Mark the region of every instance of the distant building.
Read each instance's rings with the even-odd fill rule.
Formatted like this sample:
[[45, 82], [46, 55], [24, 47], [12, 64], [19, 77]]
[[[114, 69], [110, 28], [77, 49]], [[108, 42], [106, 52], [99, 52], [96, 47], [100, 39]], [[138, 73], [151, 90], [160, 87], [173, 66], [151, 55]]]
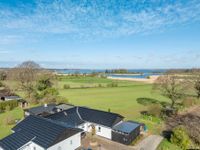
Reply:
[[14, 96], [16, 95], [12, 96], [3, 96], [1, 97], [1, 101], [5, 101], [16, 100], [22, 100], [22, 98], [18, 96]]
[[58, 112], [60, 112], [74, 107], [75, 106], [68, 104], [62, 103], [57, 105], [55, 104], [45, 104], [41, 106], [34, 107], [29, 109], [25, 109], [24, 112], [25, 112], [25, 116], [33, 115], [40, 116], [44, 116], [42, 117], [57, 113]]
[[10, 90], [6, 89], [4, 89], [0, 91], [0, 102], [4, 102], [16, 100], [18, 101], [18, 105], [23, 108], [29, 107], [28, 106], [28, 102], [27, 101], [23, 99], [19, 96], [14, 93], [11, 93]]

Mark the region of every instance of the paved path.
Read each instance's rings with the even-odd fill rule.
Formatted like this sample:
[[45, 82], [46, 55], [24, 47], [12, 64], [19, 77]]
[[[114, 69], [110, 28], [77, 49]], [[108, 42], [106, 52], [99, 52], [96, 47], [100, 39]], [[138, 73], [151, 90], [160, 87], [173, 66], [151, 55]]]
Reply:
[[156, 150], [156, 149], [160, 143], [163, 139], [163, 137], [158, 135], [151, 135], [147, 137], [140, 142], [140, 143], [135, 146], [134, 147], [138, 150]]
[[156, 150], [156, 149], [162, 140], [164, 138], [158, 135], [151, 135], [147, 137], [146, 137], [135, 146], [127, 146], [110, 140], [96, 136], [95, 138], [98, 143], [98, 145], [101, 145], [101, 147], [97, 146], [93, 147], [91, 147], [89, 143], [90, 139], [87, 135], [83, 140], [82, 138], [82, 147], [77, 150], [82, 150], [83, 147], [87, 149], [89, 147], [93, 149], [91, 150]]
[[[101, 147], [95, 146], [97, 147], [93, 147], [89, 146], [89, 141], [91, 140], [87, 137], [85, 137], [82, 141], [82, 147], [87, 148], [89, 147], [93, 149], [91, 150], [136, 150], [135, 148], [131, 146], [127, 146], [113, 141], [97, 136], [95, 138], [98, 143], [98, 146], [100, 143]], [[82, 150], [82, 148], [81, 148], [77, 150]]]

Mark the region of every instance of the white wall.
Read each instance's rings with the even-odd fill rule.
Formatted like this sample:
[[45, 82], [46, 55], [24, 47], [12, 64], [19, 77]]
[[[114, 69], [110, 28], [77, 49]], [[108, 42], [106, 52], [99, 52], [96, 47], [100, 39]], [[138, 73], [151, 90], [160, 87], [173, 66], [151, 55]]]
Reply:
[[[96, 135], [98, 135], [104, 137], [108, 139], [111, 139], [112, 135], [112, 129], [101, 125], [88, 122], [87, 122], [83, 124], [78, 126], [78, 128], [82, 129], [86, 132], [91, 132], [91, 125], [94, 125], [96, 130]], [[100, 126], [100, 131], [99, 129]]]
[[46, 150], [74, 150], [81, 146], [81, 134], [79, 133], [77, 134], [76, 134], [72, 136], [71, 137], [66, 139], [67, 140], [62, 141], [51, 147]]
[[[79, 132], [78, 134], [76, 134], [72, 136], [71, 137], [64, 140], [56, 144], [51, 147], [50, 147], [46, 150], [74, 150], [81, 146], [81, 136]], [[32, 142], [28, 143], [19, 149], [20, 150], [45, 150], [45, 149], [38, 145]]]
[[[100, 136], [104, 137], [108, 139], [111, 139], [112, 135], [112, 130], [113, 129], [109, 128], [103, 126], [97, 125], [95, 126], [96, 130], [96, 134]], [[100, 131], [99, 129], [100, 127]]]

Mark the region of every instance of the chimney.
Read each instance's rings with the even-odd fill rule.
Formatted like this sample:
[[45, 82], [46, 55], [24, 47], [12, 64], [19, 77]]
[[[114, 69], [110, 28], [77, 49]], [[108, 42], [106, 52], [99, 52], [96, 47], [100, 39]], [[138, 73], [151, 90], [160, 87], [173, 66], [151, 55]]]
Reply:
[[45, 102], [44, 107], [47, 107], [47, 104]]

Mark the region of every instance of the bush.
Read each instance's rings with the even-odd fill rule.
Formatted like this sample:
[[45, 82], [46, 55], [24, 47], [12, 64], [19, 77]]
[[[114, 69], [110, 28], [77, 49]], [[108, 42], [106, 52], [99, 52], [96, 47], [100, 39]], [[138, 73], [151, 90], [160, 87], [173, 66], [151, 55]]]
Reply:
[[109, 83], [108, 82], [107, 87], [118, 87], [118, 83], [112, 82], [113, 83]]
[[48, 103], [46, 104], [55, 103], [56, 103], [56, 96], [48, 95], [46, 96], [42, 99], [43, 104], [44, 103]]
[[43, 98], [49, 95], [53, 96], [57, 96], [59, 93], [57, 89], [53, 88], [48, 88], [44, 90], [43, 90], [40, 95], [40, 98]]
[[16, 107], [18, 106], [18, 101], [16, 100], [12, 100], [10, 101], [6, 101], [0, 102], [0, 110], [6, 110], [6, 107], [9, 106], [10, 107], [10, 111], [11, 110]]
[[102, 84], [98, 84], [98, 87], [102, 87]]
[[148, 76], [147, 75], [146, 79], [150, 79], [152, 77]]
[[145, 106], [154, 104], [158, 104], [160, 102], [158, 100], [150, 98], [137, 98], [137, 102], [140, 104], [144, 105]]
[[2, 82], [0, 80], [0, 87], [3, 87], [4, 86]]
[[148, 114], [156, 117], [160, 117], [162, 109], [160, 105], [158, 104], [153, 104], [149, 106], [147, 112], [148, 110]]
[[53, 84], [50, 79], [49, 77], [43, 77], [37, 81], [37, 85], [36, 86], [39, 91], [42, 91], [48, 88], [51, 88]]
[[5, 111], [10, 111], [11, 110], [9, 105], [7, 105], [5, 109]]
[[4, 120], [4, 124], [7, 125], [11, 125], [15, 124], [15, 119], [12, 115], [8, 115]]
[[64, 84], [63, 88], [66, 89], [70, 89], [70, 85], [68, 84]]
[[182, 101], [182, 105], [185, 107], [190, 107], [194, 105], [195, 104], [195, 100], [192, 98], [187, 98]]
[[63, 97], [60, 97], [60, 96], [56, 98], [56, 102], [57, 104], [64, 103], [68, 103], [69, 102], [67, 98]]
[[185, 150], [189, 147], [190, 143], [190, 139], [187, 133], [185, 128], [182, 126], [178, 126], [173, 129], [173, 133], [170, 140], [173, 144], [175, 144]]

